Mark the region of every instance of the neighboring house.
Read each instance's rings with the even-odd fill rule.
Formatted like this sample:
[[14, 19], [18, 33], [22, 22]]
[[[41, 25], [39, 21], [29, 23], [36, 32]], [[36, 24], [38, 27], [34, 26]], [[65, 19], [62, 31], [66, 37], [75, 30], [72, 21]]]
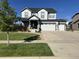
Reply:
[[75, 13], [77, 14], [73, 15], [72, 20], [72, 30], [77, 31], [75, 30], [79, 30], [79, 13]]
[[22, 10], [21, 13], [21, 17], [23, 18], [22, 21], [24, 22], [25, 26], [26, 26], [33, 30], [34, 31], [39, 31], [37, 30], [46, 31], [65, 31], [66, 29], [66, 20], [61, 19], [57, 19], [56, 16], [56, 11], [52, 8], [26, 8]]

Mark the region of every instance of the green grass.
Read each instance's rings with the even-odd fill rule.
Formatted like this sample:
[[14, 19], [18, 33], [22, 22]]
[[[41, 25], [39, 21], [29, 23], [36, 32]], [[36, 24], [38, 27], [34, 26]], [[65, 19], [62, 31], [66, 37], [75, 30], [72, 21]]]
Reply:
[[[20, 33], [14, 32], [10, 32], [10, 35], [9, 33], [10, 40], [22, 40], [26, 39], [30, 37], [36, 36], [36, 34], [30, 33]], [[0, 40], [6, 40], [6, 33], [5, 32], [1, 32], [0, 35]]]
[[0, 57], [7, 57], [16, 56], [14, 57], [18, 56], [16, 57], [21, 56], [53, 56], [53, 54], [50, 49], [46, 43], [33, 43], [31, 44], [10, 44], [10, 46], [8, 46], [5, 44], [0, 44]]

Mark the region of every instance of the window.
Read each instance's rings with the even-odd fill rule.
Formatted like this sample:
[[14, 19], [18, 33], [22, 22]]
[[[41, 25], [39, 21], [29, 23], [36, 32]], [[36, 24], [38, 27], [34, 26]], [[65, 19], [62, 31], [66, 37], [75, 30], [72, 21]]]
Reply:
[[41, 12], [41, 18], [44, 18], [45, 17], [45, 13], [43, 12]]
[[55, 16], [53, 15], [49, 15], [49, 18], [55, 18]]
[[28, 17], [28, 12], [25, 12], [25, 17], [29, 18]]

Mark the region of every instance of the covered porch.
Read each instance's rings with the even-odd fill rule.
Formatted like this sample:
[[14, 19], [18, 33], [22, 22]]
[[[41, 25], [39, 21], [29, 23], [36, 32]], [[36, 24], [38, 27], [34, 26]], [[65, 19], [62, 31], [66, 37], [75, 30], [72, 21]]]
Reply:
[[34, 15], [32, 16], [28, 19], [29, 21], [28, 27], [31, 32], [40, 32], [41, 30], [41, 23], [40, 18], [38, 18], [38, 17]]

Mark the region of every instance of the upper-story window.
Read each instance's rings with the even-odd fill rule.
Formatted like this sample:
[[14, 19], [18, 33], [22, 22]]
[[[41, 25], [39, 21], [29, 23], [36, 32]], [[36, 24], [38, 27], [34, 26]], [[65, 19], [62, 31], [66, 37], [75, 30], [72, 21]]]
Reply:
[[43, 12], [41, 12], [41, 18], [44, 18], [45, 17], [45, 13]]
[[28, 12], [25, 12], [25, 17], [29, 18], [28, 17]]
[[49, 18], [55, 18], [55, 15], [49, 15]]

